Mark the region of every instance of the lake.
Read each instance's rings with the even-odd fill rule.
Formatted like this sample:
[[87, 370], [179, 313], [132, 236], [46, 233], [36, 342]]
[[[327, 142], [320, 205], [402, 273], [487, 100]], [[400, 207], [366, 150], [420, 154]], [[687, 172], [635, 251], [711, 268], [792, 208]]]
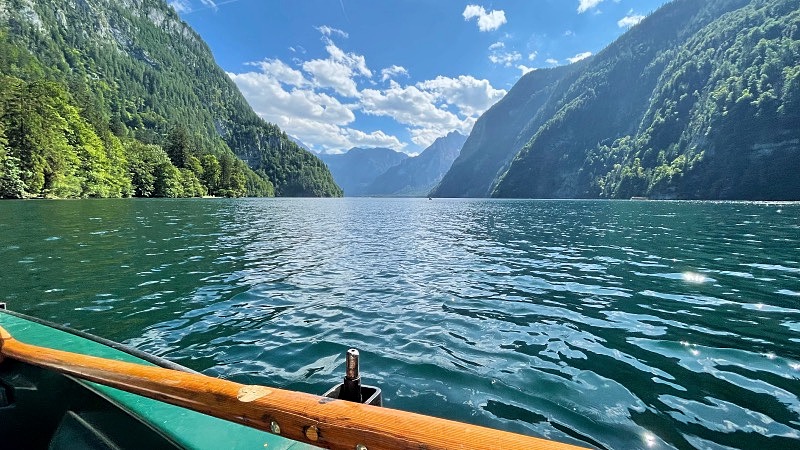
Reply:
[[364, 383], [381, 386], [387, 406], [598, 448], [645, 449], [800, 448], [800, 204], [686, 202], [375, 199], [267, 199], [0, 201], [0, 298], [14, 310], [121, 341], [212, 376], [321, 394], [344, 376], [344, 352], [351, 346], [360, 349]]

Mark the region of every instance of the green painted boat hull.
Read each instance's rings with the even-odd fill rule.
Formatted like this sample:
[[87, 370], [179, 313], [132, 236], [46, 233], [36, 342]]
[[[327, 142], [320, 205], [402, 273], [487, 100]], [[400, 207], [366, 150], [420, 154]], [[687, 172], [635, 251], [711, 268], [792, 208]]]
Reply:
[[[314, 447], [193, 411], [97, 384], [80, 380], [6, 358], [0, 365], [0, 448], [7, 449], [72, 449], [76, 448], [101, 449], [251, 449], [306, 450]], [[26, 343], [72, 352], [147, 365], [170, 365], [157, 359], [128, 353], [122, 346], [54, 327], [31, 318], [6, 311], [0, 311], [0, 323], [14, 338]]]

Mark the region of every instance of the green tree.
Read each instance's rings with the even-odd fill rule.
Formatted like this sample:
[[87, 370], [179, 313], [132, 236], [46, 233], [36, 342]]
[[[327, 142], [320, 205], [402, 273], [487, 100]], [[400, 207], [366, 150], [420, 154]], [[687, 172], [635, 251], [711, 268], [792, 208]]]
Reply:
[[157, 167], [167, 164], [171, 164], [167, 155], [160, 146], [149, 144], [145, 144], [137, 140], [132, 139], [126, 140], [123, 146], [127, 162], [133, 189], [133, 195], [140, 197], [150, 197], [156, 195]]
[[247, 196], [258, 197], [273, 197], [275, 194], [274, 186], [269, 180], [266, 174], [262, 172], [255, 172], [251, 170], [245, 170], [246, 182], [246, 188]]
[[195, 173], [188, 169], [184, 168], [185, 169], [180, 169], [183, 195], [185, 197], [201, 197], [207, 194], [207, 191], [195, 174]]
[[0, 154], [0, 198], [11, 199], [16, 199], [23, 198], [25, 194], [25, 185], [21, 177], [21, 172], [18, 159], [7, 155], [4, 152]]
[[202, 179], [204, 171], [201, 161], [197, 157], [193, 155], [189, 155], [186, 160], [186, 164], [185, 167], [191, 171], [198, 179]]
[[181, 125], [174, 126], [166, 138], [164, 149], [175, 167], [182, 168], [186, 167], [187, 160], [193, 154], [190, 135], [185, 126]]
[[221, 178], [222, 170], [219, 162], [214, 155], [209, 154], [203, 156], [201, 160], [202, 170], [203, 168], [202, 180], [206, 187], [210, 195], [220, 195], [221, 185]]
[[179, 169], [169, 162], [165, 162], [155, 167], [155, 176], [153, 196], [158, 197], [176, 198], [184, 196], [183, 185], [183, 177]]
[[[10, 150], [20, 162], [22, 176], [33, 196], [121, 196], [136, 194], [130, 183], [129, 164], [116, 138], [135, 138], [146, 144], [160, 144], [167, 151], [174, 166], [189, 169], [211, 189], [239, 195], [243, 175], [246, 193], [267, 192], [270, 180], [282, 195], [341, 195], [325, 166], [310, 153], [296, 147], [279, 128], [258, 118], [202, 42], [165, 3], [147, 3], [148, 14], [141, 14], [142, 5], [113, 2], [103, 4], [103, 20], [126, 26], [116, 27], [114, 37], [91, 32], [98, 26], [98, 16], [91, 13], [93, 8], [71, 8], [62, 1], [44, 0], [27, 2], [23, 9], [17, 0], [13, 0], [2, 16], [10, 31], [0, 30], [0, 75], [12, 76], [27, 83], [43, 81], [55, 82], [67, 93], [66, 102], [75, 108], [85, 122], [86, 130], [58, 112], [70, 125], [51, 119], [42, 111], [30, 111], [36, 104], [18, 109], [13, 118], [24, 123], [11, 126], [10, 133], [16, 133]], [[213, 155], [220, 159], [226, 153], [244, 158], [268, 177], [256, 176], [246, 167], [231, 172], [224, 187], [210, 175], [211, 182], [189, 165], [189, 156]], [[160, 13], [163, 25], [155, 25], [148, 17]], [[50, 130], [34, 129], [41, 125], [34, 120], [38, 114]], [[70, 142], [68, 152], [59, 136], [59, 132]], [[8, 84], [2, 80], [0, 91], [7, 91]], [[101, 145], [97, 146], [91, 132], [99, 138]], [[87, 0], [89, 6], [97, 5], [96, 0]], [[35, 16], [37, 23], [32, 26], [30, 18]], [[137, 44], [131, 48], [124, 42]]]
[[74, 131], [75, 109], [68, 104], [68, 95], [64, 89], [56, 83], [44, 81], [37, 81], [26, 83], [20, 80], [10, 79], [6, 86], [12, 91], [10, 96], [6, 96], [5, 115], [6, 133], [10, 154], [20, 160], [24, 183], [32, 195], [67, 197], [75, 197], [81, 195], [81, 180], [75, 172], [81, 163], [78, 155], [68, 139]]

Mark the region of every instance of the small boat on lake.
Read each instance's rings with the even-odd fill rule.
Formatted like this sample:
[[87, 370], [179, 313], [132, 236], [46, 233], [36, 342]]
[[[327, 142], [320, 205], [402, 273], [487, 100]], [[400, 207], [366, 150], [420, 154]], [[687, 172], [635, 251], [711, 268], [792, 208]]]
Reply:
[[[531, 449], [575, 449], [579, 447], [502, 431], [376, 406], [374, 388], [366, 386], [365, 404], [264, 386], [246, 385], [203, 375], [168, 361], [104, 339], [0, 308], [0, 447], [7, 449], [47, 448], [52, 449], [169, 449], [182, 448], [205, 449], [299, 449], [322, 448], [361, 450], [405, 448], [448, 449], [454, 448]], [[346, 381], [330, 391], [343, 392], [351, 387], [347, 382], [359, 378], [356, 360], [348, 359]]]

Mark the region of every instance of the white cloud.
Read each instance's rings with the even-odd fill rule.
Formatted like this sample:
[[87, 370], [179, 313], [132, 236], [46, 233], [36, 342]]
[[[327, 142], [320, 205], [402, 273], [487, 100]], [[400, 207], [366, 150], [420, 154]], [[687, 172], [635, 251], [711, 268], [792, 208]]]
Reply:
[[[263, 118], [270, 122], [281, 124], [285, 122], [285, 118], [290, 117], [313, 120], [334, 125], [345, 125], [354, 121], [355, 117], [352, 111], [353, 106], [344, 104], [334, 97], [308, 89], [294, 88], [287, 90], [282, 86], [278, 78], [280, 74], [268, 72], [270, 66], [262, 66], [262, 73], [251, 72], [240, 74], [228, 74], [249, 101], [254, 110]], [[289, 134], [298, 135], [294, 130], [286, 130]]]
[[314, 82], [318, 87], [334, 89], [339, 94], [349, 97], [358, 97], [358, 92], [356, 83], [353, 77], [353, 70], [347, 66], [328, 59], [323, 60], [318, 59], [304, 62], [302, 66], [304, 70], [312, 75]]
[[603, 1], [604, 0], [579, 0], [579, 5], [577, 10], [580, 14], [586, 11], [595, 7]]
[[349, 34], [342, 30], [325, 25], [321, 25], [323, 26], [315, 27], [315, 29], [325, 36], [330, 37], [335, 34], [340, 36], [344, 38], [348, 38]]
[[530, 72], [537, 70], [536, 68], [526, 67], [528, 66], [522, 65], [518, 65], [517, 67], [521, 72], [522, 75], [524, 75]]
[[340, 49], [330, 40], [326, 40], [326, 49], [330, 55], [331, 59], [335, 61], [346, 65], [351, 68], [355, 72], [366, 77], [372, 77], [372, 72], [367, 68], [364, 56], [351, 53], [346, 53]]
[[636, 25], [646, 17], [642, 15], [635, 15], [631, 13], [618, 21], [617, 23], [620, 28], [629, 28]]
[[[349, 148], [357, 144], [350, 138], [356, 138], [360, 143], [367, 134], [360, 135], [348, 127], [356, 119], [353, 110], [357, 105], [344, 104], [334, 97], [324, 93], [314, 91], [312, 84], [300, 73], [279, 60], [267, 60], [252, 65], [259, 67], [262, 71], [238, 74], [228, 73], [229, 77], [235, 82], [252, 107], [260, 117], [279, 126], [289, 134], [296, 136], [306, 144], [316, 149]], [[381, 137], [383, 146], [399, 149], [405, 146], [397, 138], [372, 133], [372, 136]], [[281, 83], [292, 85], [292, 88], [285, 88]]]
[[390, 148], [398, 151], [404, 148], [407, 144], [400, 142], [397, 137], [387, 134], [380, 130], [369, 133], [362, 132], [362, 131], [350, 128], [344, 128], [344, 135], [353, 146], [362, 147], [379, 147]]
[[513, 51], [511, 52], [496, 52], [490, 53], [488, 58], [492, 63], [499, 64], [503, 65], [507, 67], [511, 67], [514, 63], [520, 60], [522, 56], [519, 52]]
[[[438, 127], [425, 127], [423, 128], [414, 128], [408, 130], [412, 137], [412, 141], [421, 147], [426, 148], [430, 146], [436, 139], [444, 136], [454, 129], [445, 129]], [[457, 129], [462, 134], [468, 135], [474, 124], [477, 119], [473, 118], [468, 118], [463, 122], [463, 126]]]
[[479, 30], [483, 32], [495, 30], [507, 22], [504, 10], [494, 10], [487, 12], [482, 6], [474, 5], [467, 5], [462, 14], [465, 20], [468, 21], [476, 17]]
[[496, 42], [488, 47], [490, 52], [488, 56], [489, 60], [493, 63], [503, 65], [506, 67], [511, 67], [516, 62], [520, 60], [522, 56], [518, 51], [506, 51], [504, 42]]
[[251, 65], [259, 68], [260, 72], [251, 72], [239, 74], [228, 73], [229, 77], [234, 81], [258, 115], [269, 122], [275, 123], [290, 135], [297, 136], [301, 141], [315, 149], [339, 151], [356, 146], [369, 147], [378, 146], [401, 150], [408, 145], [398, 138], [381, 130], [366, 132], [354, 128], [350, 125], [355, 121], [354, 109], [358, 108], [358, 104], [345, 104], [335, 97], [322, 92], [315, 91], [315, 85], [299, 71], [290, 67], [282, 61], [268, 59]]
[[417, 83], [419, 87], [430, 91], [436, 94], [446, 103], [457, 107], [460, 113], [466, 116], [473, 116], [477, 117], [499, 100], [506, 94], [505, 90], [494, 89], [489, 81], [485, 79], [480, 80], [470, 76], [461, 75], [457, 78], [439, 76], [435, 79]]
[[267, 59], [256, 63], [248, 63], [247, 65], [258, 67], [265, 73], [270, 75], [271, 77], [280, 82], [292, 86], [305, 86], [310, 84], [310, 83], [299, 70], [293, 69], [282, 61], [277, 59]]
[[333, 149], [341, 152], [354, 146], [356, 146], [346, 138], [342, 127], [336, 125], [313, 120], [289, 116], [284, 116], [281, 122], [276, 122], [283, 130], [290, 134], [295, 135], [306, 145], [316, 150], [325, 150], [329, 152]]
[[535, 60], [538, 55], [538, 52], [534, 51], [528, 54], [528, 60], [531, 61]]
[[303, 70], [312, 75], [314, 83], [319, 87], [326, 88], [331, 88], [339, 94], [349, 97], [358, 97], [358, 91], [354, 77], [359, 76], [371, 78], [373, 73], [367, 68], [364, 56], [351, 53], [346, 53], [339, 48], [330, 40], [325, 37], [326, 49], [329, 54], [328, 59], [316, 59], [304, 62], [302, 66]]
[[408, 77], [409, 75], [408, 71], [402, 66], [392, 65], [392, 66], [385, 68], [380, 71], [382, 76], [381, 81], [386, 81], [396, 76], [403, 76]]
[[186, 13], [191, 11], [191, 5], [188, 0], [174, 0], [168, 3], [176, 12], [181, 13]]
[[[361, 108], [364, 113], [373, 115], [390, 117], [396, 121], [407, 126], [413, 142], [423, 147], [430, 145], [435, 139], [455, 130], [468, 134], [480, 114], [505, 95], [506, 91], [494, 89], [488, 81], [462, 75], [457, 78], [452, 78], [440, 76], [435, 79], [420, 82], [415, 85], [402, 86], [391, 80], [389, 88], [384, 90], [364, 89], [361, 93]], [[455, 108], [456, 112], [448, 110], [451, 106]]]
[[589, 57], [592, 56], [592, 52], [585, 52], [577, 54], [573, 57], [567, 58], [567, 59], [570, 63], [574, 63], [580, 61]]
[[545, 60], [546, 63], [552, 65], [556, 65], [559, 63], [558, 60], [551, 58], [549, 58]]
[[436, 103], [437, 95], [426, 90], [421, 89], [414, 85], [402, 86], [391, 80], [389, 88], [384, 90], [364, 89], [361, 93], [361, 107], [363, 112], [373, 115], [391, 117], [400, 123], [413, 126], [434, 125], [452, 129], [458, 127], [460, 120], [456, 114], [437, 107]]
[[363, 88], [362, 84], [374, 84], [372, 71], [368, 68], [364, 56], [342, 50], [328, 36], [322, 35], [328, 57], [308, 60], [293, 59], [294, 63], [288, 63], [278, 59], [267, 59], [249, 64], [252, 68], [249, 72], [228, 74], [260, 117], [275, 124], [316, 151], [337, 152], [356, 146], [369, 147], [379, 146], [402, 150], [410, 144], [383, 130], [361, 130], [356, 125], [356, 112], [387, 118], [405, 127], [412, 142], [426, 148], [437, 138], [455, 130], [468, 134], [479, 116], [506, 94], [506, 90], [494, 89], [488, 80], [463, 75], [451, 78], [441, 76], [414, 84], [403, 85], [393, 78], [408, 77], [408, 72], [403, 66], [393, 65], [380, 70], [381, 79], [389, 85], [384, 88]]

